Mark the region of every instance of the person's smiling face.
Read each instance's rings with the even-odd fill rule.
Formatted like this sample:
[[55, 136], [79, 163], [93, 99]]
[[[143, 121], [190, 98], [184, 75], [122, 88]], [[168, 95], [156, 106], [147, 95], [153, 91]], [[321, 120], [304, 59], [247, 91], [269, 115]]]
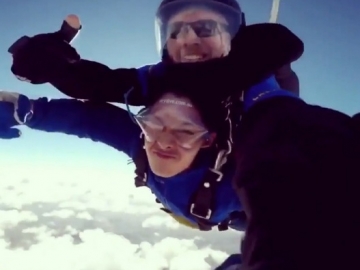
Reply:
[[188, 98], [183, 97], [179, 97], [173, 94], [166, 94], [147, 111], [137, 116], [136, 118], [143, 132], [145, 139], [144, 146], [151, 170], [157, 175], [163, 177], [171, 177], [180, 173], [190, 167], [201, 148], [208, 147], [214, 139], [215, 135], [208, 132], [197, 109], [193, 106]]
[[231, 48], [231, 36], [226, 30], [227, 21], [222, 15], [210, 10], [193, 7], [180, 12], [173, 16], [169, 21], [167, 27], [167, 36], [168, 36], [166, 45], [169, 56], [175, 62], [194, 62], [205, 61], [210, 59], [222, 57], [227, 55]]

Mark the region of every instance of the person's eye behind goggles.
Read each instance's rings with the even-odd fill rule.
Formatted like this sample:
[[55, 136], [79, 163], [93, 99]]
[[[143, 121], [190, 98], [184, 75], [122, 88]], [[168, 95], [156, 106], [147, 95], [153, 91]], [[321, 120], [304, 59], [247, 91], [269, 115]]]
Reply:
[[175, 141], [179, 146], [185, 149], [189, 150], [193, 148], [195, 144], [202, 140], [206, 142], [209, 138], [209, 132], [202, 127], [195, 124], [191, 125], [186, 125], [186, 128], [182, 125], [177, 126], [171, 125], [165, 125], [160, 120], [153, 116], [140, 113], [140, 114], [134, 116], [135, 120], [141, 129], [144, 135], [145, 139], [149, 142], [154, 142], [158, 140], [161, 140], [162, 136], [171, 136], [166, 138], [171, 139]]

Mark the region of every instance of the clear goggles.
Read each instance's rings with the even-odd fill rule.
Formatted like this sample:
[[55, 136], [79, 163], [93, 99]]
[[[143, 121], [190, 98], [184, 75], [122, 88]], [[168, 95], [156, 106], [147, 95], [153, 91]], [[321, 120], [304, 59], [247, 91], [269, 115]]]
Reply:
[[[142, 130], [145, 140], [151, 143], [157, 141], [161, 143], [164, 141], [173, 143], [186, 150], [191, 150], [196, 145], [207, 140], [209, 137], [209, 131], [205, 128], [203, 124], [187, 115], [181, 107], [186, 105], [175, 105], [173, 104], [159, 109], [147, 108], [142, 110], [136, 115], [131, 113], [132, 117]], [[168, 101], [172, 102], [175, 100], [163, 100], [164, 102]]]
[[[182, 0], [172, 2], [159, 9], [156, 16], [155, 25], [155, 30], [157, 49], [161, 56], [169, 40], [176, 40], [186, 35], [191, 30], [200, 38], [207, 38], [219, 35], [225, 32], [229, 34], [232, 40], [242, 25], [242, 12], [220, 2], [205, 0]], [[185, 16], [182, 18], [181, 13], [192, 10], [200, 10], [209, 11], [207, 14], [198, 13], [190, 19]], [[214, 15], [212, 16], [208, 16], [210, 11]]]

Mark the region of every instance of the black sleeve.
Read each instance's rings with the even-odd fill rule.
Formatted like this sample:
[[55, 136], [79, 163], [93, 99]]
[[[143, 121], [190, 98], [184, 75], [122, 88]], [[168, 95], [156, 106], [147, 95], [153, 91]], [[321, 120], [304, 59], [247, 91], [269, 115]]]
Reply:
[[359, 175], [360, 157], [359, 137], [354, 130], [354, 122], [352, 118], [333, 110], [308, 105], [301, 101], [283, 97], [265, 102], [253, 108], [244, 118], [240, 137], [236, 144], [237, 172], [234, 183], [240, 198], [245, 207], [249, 223], [242, 246], [243, 262], [242, 270], [285, 270], [355, 269], [360, 269], [358, 256], [359, 234], [360, 179]]
[[129, 69], [122, 68], [116, 69], [112, 69], [100, 63], [87, 60], [80, 60], [79, 62], [68, 64], [51, 79], [50, 83], [64, 94], [73, 98], [84, 99], [108, 102], [117, 102], [124, 103], [124, 94], [134, 86], [134, 89], [129, 97], [129, 103], [132, 105], [144, 105], [143, 100], [142, 89], [138, 77], [137, 71], [135, 68]]

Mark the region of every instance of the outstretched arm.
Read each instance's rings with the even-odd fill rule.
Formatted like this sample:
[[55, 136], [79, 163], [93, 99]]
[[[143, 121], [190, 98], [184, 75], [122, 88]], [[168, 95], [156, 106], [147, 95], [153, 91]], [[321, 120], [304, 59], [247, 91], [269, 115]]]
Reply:
[[50, 83], [63, 93], [71, 97], [82, 99], [109, 102], [117, 102], [124, 103], [124, 94], [133, 88], [129, 101], [129, 105], [144, 105], [142, 92], [143, 92], [141, 81], [142, 70], [148, 71], [148, 66], [139, 69], [133, 68], [126, 68], [112, 69], [105, 65], [98, 62], [81, 59], [79, 55], [74, 48], [64, 41], [64, 34], [62, 30], [52, 33], [39, 34], [32, 37], [24, 37], [20, 39], [10, 47], [9, 52], [13, 53], [13, 62], [11, 68], [12, 73], [19, 79], [27, 81], [35, 84]]
[[46, 97], [32, 101], [34, 113], [31, 119], [26, 123], [30, 128], [43, 131], [63, 133], [77, 136], [81, 138], [88, 138], [92, 140], [101, 142], [113, 147], [118, 150], [124, 152], [131, 157], [136, 153], [132, 153], [140, 142], [140, 130], [136, 124], [132, 122], [127, 111], [110, 104], [86, 101], [85, 102], [71, 99], [58, 99], [48, 101]]
[[143, 69], [127, 68], [110, 69], [108, 66], [97, 62], [86, 60], [81, 60], [74, 63], [68, 63], [55, 74], [51, 78], [50, 83], [64, 94], [73, 98], [107, 102], [116, 102], [125, 103], [124, 96], [129, 90], [133, 88], [128, 100], [129, 104], [136, 106], [144, 105], [143, 87], [140, 80], [141, 72], [147, 71]]

